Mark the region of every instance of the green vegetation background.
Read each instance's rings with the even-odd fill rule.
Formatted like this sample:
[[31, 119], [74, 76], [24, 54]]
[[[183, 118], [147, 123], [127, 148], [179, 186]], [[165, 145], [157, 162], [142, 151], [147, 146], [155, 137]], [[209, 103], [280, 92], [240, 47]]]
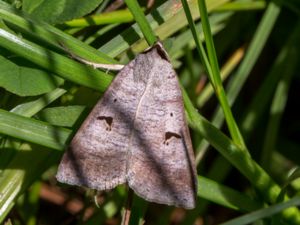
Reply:
[[288, 1], [238, 0], [193, 0], [141, 1], [131, 0], [119, 1], [97, 0], [84, 1], [72, 0], [16, 0], [0, 1], [0, 209], [0, 223], [15, 224], [120, 224], [128, 191], [123, 185], [110, 192], [96, 193], [90, 190], [58, 184], [53, 176], [65, 148], [74, 133], [115, 76], [112, 71], [98, 70], [71, 59], [65, 48], [80, 57], [94, 62], [114, 64], [125, 64], [137, 54], [156, 42], [158, 37], [164, 44], [181, 81], [186, 112], [191, 131], [197, 163], [199, 185], [197, 207], [190, 211], [149, 203], [134, 195], [129, 224], [238, 224], [300, 224], [299, 197], [300, 183], [298, 166], [300, 162], [299, 141], [300, 128], [298, 104], [299, 94], [299, 76], [300, 4], [295, 0]]

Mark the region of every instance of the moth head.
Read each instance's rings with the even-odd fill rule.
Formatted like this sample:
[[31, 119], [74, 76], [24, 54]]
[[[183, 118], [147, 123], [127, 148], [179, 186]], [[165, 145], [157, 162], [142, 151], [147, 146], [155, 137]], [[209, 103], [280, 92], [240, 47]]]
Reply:
[[162, 58], [168, 61], [169, 63], [170, 61], [168, 54], [164, 48], [162, 42], [158, 41], [151, 47], [147, 48], [144, 52], [145, 53], [155, 50], [157, 51], [157, 52], [160, 56]]

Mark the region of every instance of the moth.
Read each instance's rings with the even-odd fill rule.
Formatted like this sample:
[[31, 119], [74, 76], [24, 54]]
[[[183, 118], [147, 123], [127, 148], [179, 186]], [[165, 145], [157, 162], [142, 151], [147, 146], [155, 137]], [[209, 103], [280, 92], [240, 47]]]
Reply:
[[197, 182], [194, 155], [190, 136], [185, 117], [182, 95], [177, 76], [161, 43], [159, 42], [149, 49], [140, 54], [120, 71], [109, 87], [83, 123], [71, 142], [60, 163], [56, 177], [58, 181], [73, 185], [83, 186], [98, 190], [108, 190], [125, 183], [139, 196], [148, 201], [190, 209], [195, 207], [196, 202]]

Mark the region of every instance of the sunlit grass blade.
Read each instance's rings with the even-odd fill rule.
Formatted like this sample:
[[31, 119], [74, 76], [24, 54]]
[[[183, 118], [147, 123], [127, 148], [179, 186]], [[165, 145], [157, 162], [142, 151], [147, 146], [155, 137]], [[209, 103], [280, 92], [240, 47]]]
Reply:
[[234, 1], [225, 4], [217, 8], [215, 11], [241, 11], [246, 10], [244, 11], [255, 10], [260, 10], [265, 8], [267, 4], [267, 2], [265, 1]]
[[[233, 54], [224, 65], [221, 69], [220, 73], [223, 82], [233, 71], [239, 64], [242, 59], [243, 58], [245, 49], [243, 48], [238, 48]], [[201, 92], [198, 98], [196, 103], [198, 107], [202, 108], [211, 96], [212, 98], [213, 92], [213, 88], [209, 83]]]
[[211, 82], [215, 90], [216, 95], [219, 101], [222, 108], [229, 131], [234, 142], [242, 147], [243, 150], [247, 152], [247, 149], [244, 142], [243, 138], [241, 134], [234, 118], [232, 114], [230, 106], [225, 92], [222, 83], [217, 57], [212, 36], [211, 30], [208, 19], [206, 4], [204, 0], [198, 0], [198, 7], [199, 7], [203, 30], [206, 45], [207, 53], [209, 59], [209, 63], [211, 67], [211, 71], [207, 71]]
[[[185, 30], [187, 31], [182, 32], [171, 39], [166, 39], [166, 41], [170, 40], [171, 44], [171, 48], [166, 49], [172, 61], [173, 60], [178, 59], [184, 55], [184, 53], [183, 49], [188, 45], [191, 49], [195, 49], [195, 43], [192, 38], [192, 35], [189, 29]], [[232, 13], [221, 13], [219, 14], [214, 14], [210, 17], [210, 21], [212, 25], [212, 31], [214, 35], [215, 35], [221, 31], [226, 25], [227, 20], [232, 16]], [[131, 50], [135, 53], [137, 53], [141, 51], [144, 47], [144, 43], [143, 41], [139, 41], [131, 46]], [[158, 32], [168, 36], [167, 31], [168, 26], [164, 27], [163, 23], [161, 26], [157, 28], [156, 32]], [[198, 33], [201, 33], [201, 26], [198, 26], [202, 23], [198, 21], [196, 29]], [[204, 35], [200, 36], [200, 40], [203, 41], [203, 36]], [[176, 63], [172, 65], [176, 68]], [[171, 27], [174, 24], [170, 24]], [[125, 55], [123, 52], [122, 56]]]
[[261, 219], [266, 218], [278, 213], [291, 207], [299, 206], [300, 204], [300, 197], [298, 196], [299, 197], [295, 197], [286, 202], [282, 203], [276, 204], [267, 208], [259, 210], [253, 212], [242, 216], [232, 220], [230, 220], [224, 223], [220, 224], [221, 225], [244, 225], [249, 224]]
[[93, 26], [98, 25], [109, 24], [113, 24], [117, 23], [118, 24], [123, 23], [127, 23], [133, 21], [133, 17], [129, 10], [124, 9], [126, 10], [118, 10], [111, 12], [104, 13], [96, 15], [94, 15], [82, 18], [75, 19], [64, 23], [66, 25], [70, 27], [85, 27], [93, 25]]

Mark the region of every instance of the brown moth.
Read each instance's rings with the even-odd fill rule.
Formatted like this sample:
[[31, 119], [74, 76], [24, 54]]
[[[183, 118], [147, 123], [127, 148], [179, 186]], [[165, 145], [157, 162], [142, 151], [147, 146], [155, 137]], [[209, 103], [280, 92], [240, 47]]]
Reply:
[[195, 163], [191, 140], [185, 117], [182, 95], [176, 74], [161, 43], [158, 42], [151, 48], [140, 54], [120, 71], [107, 90], [86, 119], [74, 137], [59, 166], [57, 176], [58, 181], [74, 185], [85, 186], [93, 189], [102, 190], [112, 189], [120, 184], [126, 183], [134, 190], [136, 194], [148, 201], [190, 209], [195, 207], [197, 183]]

